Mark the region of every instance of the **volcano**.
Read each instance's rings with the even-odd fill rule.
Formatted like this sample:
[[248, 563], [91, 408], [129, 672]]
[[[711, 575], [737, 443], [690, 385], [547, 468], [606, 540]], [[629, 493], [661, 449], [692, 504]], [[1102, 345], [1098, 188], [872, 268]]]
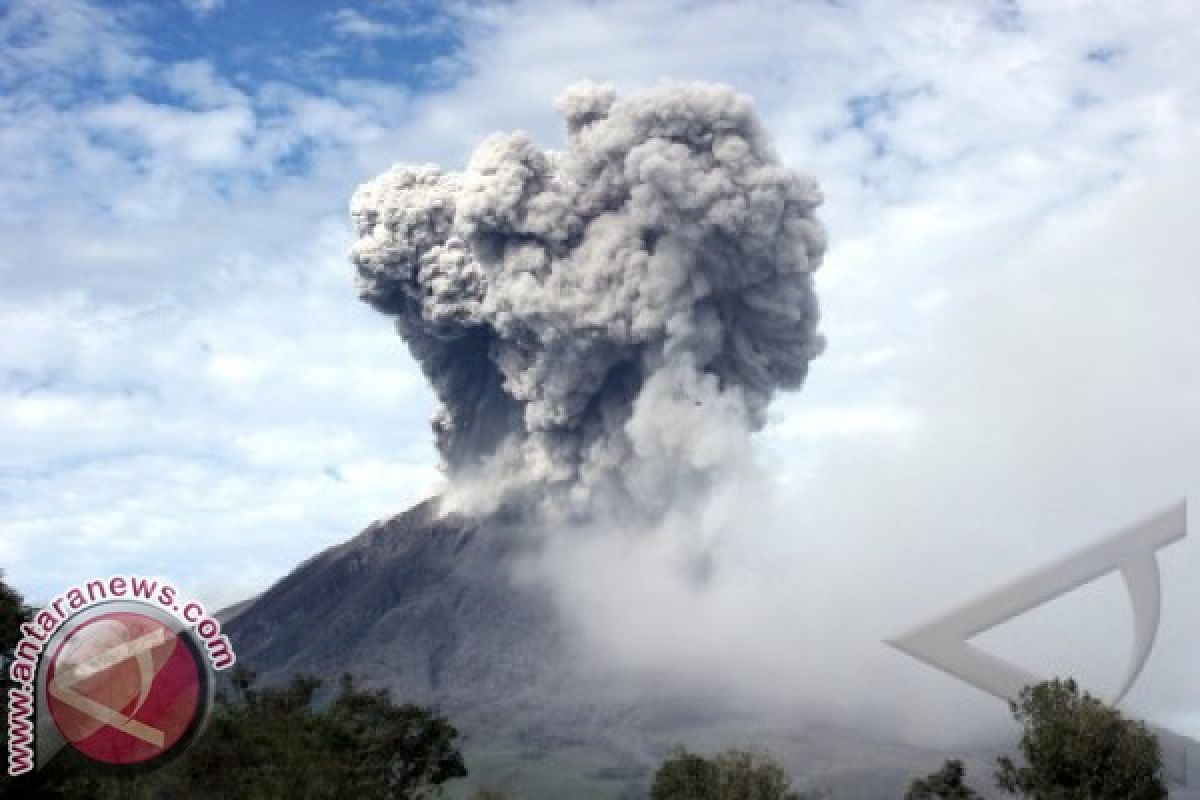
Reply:
[[[435, 499], [369, 527], [358, 536], [307, 561], [272, 588], [232, 613], [227, 628], [241, 659], [270, 683], [305, 672], [333, 680], [346, 672], [405, 701], [434, 706], [460, 728], [473, 781], [530, 798], [643, 797], [654, 768], [675, 745], [709, 753], [731, 747], [767, 748], [804, 785], [844, 798], [894, 797], [949, 755], [897, 744], [787, 710], [786, 697], [767, 699], [780, 707], [752, 712], [718, 690], [687, 688], [679, 674], [644, 674], [610, 664], [560, 615], [555, 592], [528, 569], [549, 537], [589, 536], [581, 521], [648, 539], [672, 527], [695, 540], [697, 593], [714, 574], [705, 552], [705, 503], [723, 487], [763, 485], [754, 463], [752, 435], [765, 427], [776, 394], [800, 389], [825, 346], [814, 277], [827, 251], [819, 184], [782, 161], [750, 98], [720, 84], [670, 82], [622, 96], [614, 88], [583, 80], [555, 101], [565, 127], [565, 149], [547, 150], [519, 131], [483, 138], [462, 170], [401, 162], [358, 187], [349, 204], [356, 237], [350, 252], [359, 298], [390, 320], [438, 400], [432, 427], [451, 514]], [[634, 595], [632, 569], [657, 565], [620, 556], [605, 574], [586, 551], [571, 568], [551, 565], [550, 575], [572, 586], [598, 574], [602, 591], [624, 602], [601, 623], [615, 633], [632, 618], [674, 654], [673, 619], [651, 626], [662, 594]], [[748, 612], [718, 634], [711, 609], [699, 604], [689, 619], [705, 642], [732, 655], [729, 682], [749, 685], [742, 656], [763, 641], [729, 641], [756, 616]], [[991, 754], [979, 748], [966, 760], [974, 785], [989, 784]], [[811, 608], [833, 610], [834, 592], [810, 599]], [[715, 670], [710, 658], [690, 656], [696, 674]], [[886, 730], [887, 721], [870, 718], [861, 726]], [[826, 664], [815, 650], [807, 658], [818, 670]], [[761, 492], [751, 487], [744, 504], [758, 503]], [[758, 689], [784, 691], [760, 677]], [[865, 698], [847, 697], [879, 715]]]
[[[678, 745], [709, 753], [733, 746], [766, 748], [793, 773], [799, 785], [831, 791], [839, 798], [896, 797], [914, 776], [934, 770], [948, 754], [881, 740], [850, 729], [813, 720], [767, 723], [754, 714], [713, 697], [687, 693], [663, 677], [607, 673], [584, 657], [544, 589], [520, 580], [520, 559], [537, 543], [525, 533], [520, 514], [496, 513], [479, 518], [439, 514], [437, 500], [428, 500], [394, 517], [371, 524], [360, 534], [311, 558], [265, 592], [231, 611], [226, 627], [242, 663], [257, 672], [260, 682], [279, 685], [296, 673], [314, 674], [331, 682], [348, 672], [367, 685], [388, 688], [398, 700], [434, 706], [460, 729], [471, 776], [451, 793], [464, 796], [474, 786], [497, 787], [519, 798], [643, 798], [656, 765]], [[989, 775], [988, 752], [966, 761], [976, 776]]]

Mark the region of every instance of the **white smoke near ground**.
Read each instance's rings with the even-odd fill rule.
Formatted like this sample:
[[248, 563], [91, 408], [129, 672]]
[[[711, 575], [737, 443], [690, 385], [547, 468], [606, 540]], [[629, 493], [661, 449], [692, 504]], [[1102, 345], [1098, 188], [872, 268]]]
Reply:
[[749, 433], [762, 427], [774, 391], [799, 387], [822, 347], [812, 278], [825, 250], [825, 234], [813, 214], [822, 197], [814, 181], [781, 166], [747, 96], [710, 84], [668, 84], [620, 98], [607, 87], [581, 82], [557, 101], [569, 134], [565, 152], [545, 152], [520, 133], [491, 136], [477, 148], [464, 173], [445, 172], [436, 166], [397, 166], [358, 189], [351, 204], [358, 235], [353, 251], [362, 299], [390, 316], [438, 395], [435, 438], [451, 481], [450, 504], [476, 511], [507, 502], [533, 503], [558, 516], [580, 517], [621, 508], [655, 518], [748, 458]]

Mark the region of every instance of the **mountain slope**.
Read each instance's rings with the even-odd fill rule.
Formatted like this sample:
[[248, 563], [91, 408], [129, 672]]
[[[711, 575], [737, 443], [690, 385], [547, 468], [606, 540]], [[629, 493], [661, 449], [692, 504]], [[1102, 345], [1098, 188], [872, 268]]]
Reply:
[[[809, 719], [781, 726], [708, 697], [692, 696], [667, 683], [600, 673], [575, 653], [547, 595], [511, 579], [513, 562], [530, 544], [517, 517], [499, 515], [478, 519], [438, 515], [433, 499], [368, 528], [359, 535], [306, 561], [274, 586], [236, 610], [226, 626], [242, 662], [258, 672], [262, 682], [280, 682], [301, 671], [333, 679], [348, 671], [367, 684], [390, 687], [397, 699], [436, 706], [460, 728], [472, 778], [454, 790], [460, 797], [470, 786], [495, 785], [524, 798], [643, 797], [654, 766], [677, 744], [710, 753], [731, 746], [766, 747], [804, 784], [833, 790], [836, 798], [898, 797], [912, 777], [933, 770], [947, 754], [925, 751]], [[977, 786], [989, 783], [988, 753], [967, 761]]]
[[240, 611], [227, 626], [241, 659], [257, 668], [268, 681], [302, 671], [333, 677], [347, 670], [368, 682], [385, 685], [406, 699], [445, 706], [511, 696], [547, 677], [547, 666], [559, 646], [553, 612], [545, 598], [513, 585], [506, 569], [521, 542], [513, 519], [491, 518], [483, 534], [480, 523], [457, 517], [438, 517], [431, 499], [391, 519], [370, 525], [363, 533], [308, 560]]

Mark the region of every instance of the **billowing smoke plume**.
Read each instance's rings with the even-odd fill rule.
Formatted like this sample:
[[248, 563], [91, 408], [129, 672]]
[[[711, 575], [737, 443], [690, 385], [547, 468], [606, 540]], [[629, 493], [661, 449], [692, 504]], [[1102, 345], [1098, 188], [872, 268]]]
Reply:
[[584, 82], [569, 89], [557, 102], [569, 133], [566, 152], [545, 152], [521, 133], [492, 135], [477, 148], [464, 173], [447, 173], [435, 166], [398, 165], [358, 189], [351, 203], [358, 236], [353, 252], [362, 299], [391, 316], [442, 404], [433, 421], [439, 451], [452, 478], [487, 486], [494, 498], [547, 497], [564, 509], [585, 510], [598, 499], [631, 501], [628, 506], [651, 511], [666, 506], [682, 487], [703, 483], [731, 459], [744, 458], [749, 432], [762, 426], [774, 390], [800, 387], [811, 361], [822, 349], [812, 277], [825, 249], [825, 234], [813, 214], [822, 197], [814, 181], [781, 166], [748, 98], [719, 85], [668, 84], [620, 99], [606, 87]]

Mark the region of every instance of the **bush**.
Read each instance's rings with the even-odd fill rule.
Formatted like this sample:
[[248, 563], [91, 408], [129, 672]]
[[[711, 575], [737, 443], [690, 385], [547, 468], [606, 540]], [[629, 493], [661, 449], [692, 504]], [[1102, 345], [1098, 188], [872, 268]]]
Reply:
[[947, 760], [940, 770], [922, 779], [914, 780], [905, 796], [905, 800], [976, 800], [981, 796], [964, 783], [964, 766], [960, 760]]
[[996, 774], [997, 786], [1008, 792], [1038, 799], [1085, 800], [1092, 798], [1122, 798], [1126, 800], [1159, 800], [1167, 796], [1158, 741], [1143, 723], [1130, 720], [1086, 692], [1081, 693], [1075, 681], [1056, 679], [1026, 688], [1011, 706], [1014, 716], [1024, 726], [1019, 748], [1026, 765], [1018, 766], [1006, 756], [999, 759]]
[[[1093, 800], [1113, 798], [1124, 800], [1161, 800], [1168, 795], [1162, 776], [1162, 761], [1158, 741], [1141, 722], [1129, 720], [1088, 693], [1080, 691], [1075, 681], [1057, 679], [1026, 687], [1011, 707], [1015, 719], [1023, 726], [1019, 747], [1025, 765], [1019, 766], [1009, 757], [998, 758], [995, 778], [997, 787], [1011, 794], [1042, 800]], [[948, 760], [940, 771], [913, 782], [906, 797], [910, 800], [930, 800], [934, 798], [975, 798], [980, 796], [964, 784], [962, 762]]]
[[651, 800], [804, 800], [804, 796], [791, 789], [791, 780], [783, 769], [765, 753], [731, 749], [711, 759], [681, 749], [663, 763], [656, 772], [651, 789]]

